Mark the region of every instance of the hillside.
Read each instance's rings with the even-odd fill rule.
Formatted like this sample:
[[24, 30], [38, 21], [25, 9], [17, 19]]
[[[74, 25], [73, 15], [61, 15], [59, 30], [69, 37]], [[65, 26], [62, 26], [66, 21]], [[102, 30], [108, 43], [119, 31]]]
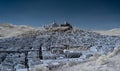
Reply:
[[18, 25], [8, 24], [0, 24], [0, 38], [10, 37], [19, 35], [20, 34], [30, 30], [35, 29], [33, 27], [22, 25], [16, 26]]
[[103, 56], [105, 55], [98, 57], [94, 56], [89, 59], [88, 61], [80, 63], [74, 64], [76, 63], [71, 63], [64, 65], [64, 66], [54, 70], [52, 71], [119, 71], [120, 69], [120, 58], [119, 60], [120, 54], [120, 47], [117, 47], [113, 52], [108, 54], [109, 55]]
[[[53, 69], [64, 65], [70, 62], [83, 62], [90, 58], [91, 57], [97, 55], [95, 54], [102, 55], [106, 55], [114, 50], [114, 48], [120, 46], [120, 38], [119, 36], [115, 36], [101, 35], [97, 33], [90, 31], [83, 30], [81, 29], [77, 29], [73, 27], [70, 26], [72, 25], [63, 25], [59, 26], [52, 26], [35, 29], [29, 30], [23, 32], [18, 35], [9, 37], [9, 38], [0, 39], [0, 50], [15, 51], [19, 52], [17, 53], [1, 53], [0, 56], [1, 69], [5, 70], [3, 71], [8, 71], [5, 69], [19, 69], [28, 67], [30, 68], [34, 68], [35, 65], [39, 65], [40, 64], [49, 68], [53, 68]], [[34, 50], [38, 50], [42, 51], [42, 59], [40, 59], [38, 55], [38, 51], [32, 51]], [[27, 58], [25, 56], [21, 51], [27, 51]], [[25, 60], [24, 61], [25, 57], [27, 60], [27, 64]], [[25, 66], [25, 62], [26, 64], [28, 66]], [[52, 66], [54, 67], [51, 67]]]
[[105, 35], [116, 36], [120, 36], [120, 29], [118, 28], [114, 29], [108, 30], [102, 30], [94, 31], [103, 35]]

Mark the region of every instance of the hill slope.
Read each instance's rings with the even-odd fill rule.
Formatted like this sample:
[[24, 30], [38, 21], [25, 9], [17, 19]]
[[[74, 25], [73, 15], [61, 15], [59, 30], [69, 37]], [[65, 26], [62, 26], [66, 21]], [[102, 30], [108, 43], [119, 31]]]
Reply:
[[99, 33], [103, 35], [107, 35], [116, 36], [120, 36], [120, 29], [118, 28], [109, 30], [104, 30], [94, 31], [98, 33]]
[[[33, 67], [35, 65], [41, 64], [45, 64], [50, 65], [48, 64], [53, 64], [56, 62], [61, 65], [62, 64], [72, 61], [76, 61], [80, 62], [85, 60], [92, 56], [94, 56], [96, 53], [100, 55], [105, 55], [113, 51], [114, 48], [120, 45], [120, 37], [116, 36], [113, 36], [101, 35], [97, 33], [89, 31], [74, 28], [70, 28], [67, 26], [60, 26], [58, 27], [42, 28], [42, 30], [40, 29], [34, 29], [27, 31], [23, 32], [23, 33], [16, 36], [2, 39], [0, 39], [0, 50], [5, 50], [9, 51], [13, 50], [15, 51], [28, 50], [39, 50], [37, 49], [42, 48], [42, 53], [44, 60], [39, 59], [37, 54], [39, 53], [36, 51], [35, 52], [29, 51], [27, 59], [28, 59], [28, 63], [27, 63], [29, 67]], [[10, 53], [10, 54], [5, 53], [1, 53], [0, 56], [0, 62], [3, 68], [5, 67], [5, 69], [17, 68], [25, 68], [24, 62], [25, 63], [24, 58], [25, 60], [25, 56], [23, 53], [19, 54], [14, 54]], [[63, 49], [59, 49], [62, 52], [58, 52], [58, 54], [56, 50], [57, 48], [57, 51], [59, 47]]]
[[20, 34], [30, 30], [35, 29], [33, 27], [22, 25], [19, 26], [11, 24], [0, 24], [0, 38], [10, 37], [19, 35]]
[[120, 47], [119, 47], [116, 49], [111, 53], [105, 56], [96, 57], [92, 57], [92, 58], [85, 62], [80, 63], [75, 65], [73, 63], [73, 67], [72, 65], [71, 67], [69, 63], [67, 66], [63, 66], [62, 68], [59, 68], [52, 71], [119, 71], [120, 69], [120, 58], [119, 60], [120, 54]]

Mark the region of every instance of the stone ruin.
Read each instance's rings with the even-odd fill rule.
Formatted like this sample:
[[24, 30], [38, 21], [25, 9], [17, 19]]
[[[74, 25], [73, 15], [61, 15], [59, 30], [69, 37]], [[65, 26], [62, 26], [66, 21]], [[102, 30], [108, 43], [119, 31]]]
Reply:
[[49, 26], [45, 26], [43, 27], [47, 30], [54, 31], [67, 31], [73, 29], [72, 25], [69, 23], [65, 21], [64, 23], [59, 25], [60, 24], [57, 24], [54, 20], [53, 23]]
[[69, 30], [73, 28], [71, 24], [65, 21], [64, 24], [61, 24], [61, 27], [69, 27], [68, 31]]
[[[46, 59], [44, 60], [49, 59], [53, 59], [66, 58], [78, 58], [83, 55], [82, 54], [81, 52], [71, 51], [68, 49], [71, 48], [69, 45], [67, 46], [51, 46], [49, 52], [49, 53], [51, 53], [46, 56], [43, 55], [43, 59]], [[45, 50], [44, 52], [46, 52]], [[47, 52], [48, 52], [48, 51], [47, 50]], [[50, 54], [51, 54], [51, 55], [50, 56]]]

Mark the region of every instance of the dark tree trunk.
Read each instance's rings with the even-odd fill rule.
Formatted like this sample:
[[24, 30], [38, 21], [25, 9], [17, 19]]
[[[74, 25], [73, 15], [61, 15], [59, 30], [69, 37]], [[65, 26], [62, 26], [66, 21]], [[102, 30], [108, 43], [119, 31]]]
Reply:
[[42, 52], [42, 47], [40, 47], [39, 50], [39, 58], [42, 59], [43, 59]]
[[29, 68], [28, 61], [28, 52], [25, 52], [25, 68]]

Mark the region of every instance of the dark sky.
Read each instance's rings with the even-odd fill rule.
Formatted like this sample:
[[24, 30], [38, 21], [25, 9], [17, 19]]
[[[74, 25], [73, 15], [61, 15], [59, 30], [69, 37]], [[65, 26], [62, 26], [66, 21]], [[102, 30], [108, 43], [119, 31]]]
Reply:
[[58, 23], [64, 23], [62, 22], [67, 21], [69, 22], [73, 25], [77, 27], [79, 27], [85, 29], [107, 29], [116, 28], [120, 28], [120, 0], [0, 0], [0, 23], [11, 23], [19, 25], [23, 24], [28, 25], [37, 26], [41, 26], [45, 24], [49, 24], [54, 20]]

